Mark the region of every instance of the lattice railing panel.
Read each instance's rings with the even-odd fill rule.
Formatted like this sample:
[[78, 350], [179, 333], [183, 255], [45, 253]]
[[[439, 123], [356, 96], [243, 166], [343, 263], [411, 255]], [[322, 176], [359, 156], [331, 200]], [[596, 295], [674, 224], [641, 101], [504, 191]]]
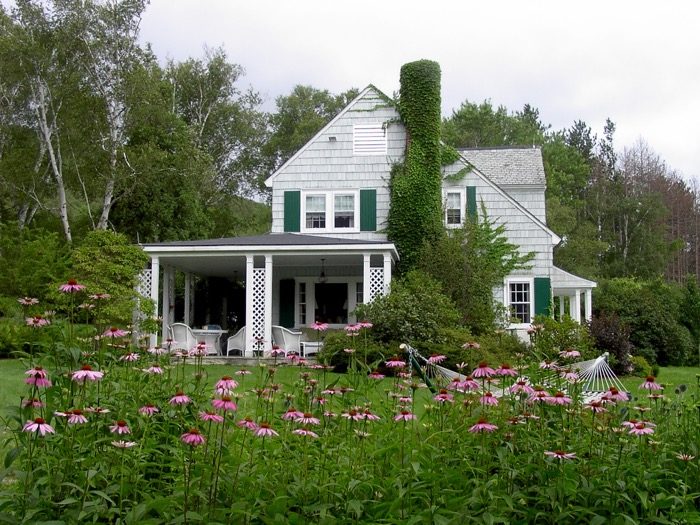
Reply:
[[384, 294], [384, 271], [383, 267], [370, 267], [369, 284], [369, 295], [368, 302], [372, 301], [378, 296]]
[[265, 334], [265, 276], [266, 272], [265, 268], [253, 268], [253, 274], [252, 293], [253, 297], [252, 320], [252, 332], [251, 336], [254, 340], [258, 338], [262, 340]]
[[152, 269], [145, 269], [140, 273], [138, 282], [136, 288], [136, 292], [142, 296], [146, 298], [150, 298], [151, 294], [152, 280]]

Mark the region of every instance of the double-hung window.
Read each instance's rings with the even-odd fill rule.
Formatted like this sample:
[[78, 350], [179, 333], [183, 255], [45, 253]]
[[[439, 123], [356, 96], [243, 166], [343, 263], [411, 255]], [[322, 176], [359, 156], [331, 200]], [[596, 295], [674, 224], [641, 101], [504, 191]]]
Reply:
[[444, 196], [445, 218], [445, 225], [449, 228], [457, 228], [463, 225], [464, 219], [464, 213], [466, 198], [465, 191], [456, 188], [445, 191]]
[[304, 207], [302, 211], [304, 231], [313, 232], [359, 232], [359, 192], [355, 190], [339, 191], [306, 193], [302, 200]]
[[306, 218], [305, 223], [307, 229], [326, 229], [326, 194], [313, 194], [311, 195], [306, 195], [305, 205], [306, 207]]
[[355, 224], [355, 194], [334, 194], [334, 228], [354, 228]]
[[520, 324], [526, 324], [531, 322], [533, 306], [533, 297], [532, 282], [528, 280], [518, 281], [512, 280], [507, 282], [506, 292], [507, 296], [507, 305], [511, 314], [512, 322]]

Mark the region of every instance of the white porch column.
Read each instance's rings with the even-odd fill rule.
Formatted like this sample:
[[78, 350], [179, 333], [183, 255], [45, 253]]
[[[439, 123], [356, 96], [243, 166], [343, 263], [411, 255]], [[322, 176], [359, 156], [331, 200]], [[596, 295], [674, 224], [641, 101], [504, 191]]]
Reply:
[[174, 290], [174, 268], [170, 266], [164, 266], [162, 304], [163, 319], [162, 322], [162, 333], [164, 338], [169, 336], [169, 328], [174, 320], [173, 302]]
[[574, 314], [573, 319], [580, 323], [581, 321], [581, 305], [580, 300], [581, 296], [581, 292], [578, 288], [575, 292], [573, 303]]
[[585, 289], [585, 300], [584, 304], [585, 312], [585, 321], [590, 322], [592, 318], [592, 289]]
[[271, 331], [272, 321], [272, 289], [273, 267], [273, 259], [271, 255], [265, 255], [265, 271], [264, 294], [264, 332], [265, 350], [272, 350], [272, 335]]
[[384, 295], [388, 294], [391, 281], [391, 257], [389, 253], [385, 253], [383, 256], [383, 270], [384, 288], [383, 293]]
[[[151, 271], [150, 294], [150, 298], [154, 304], [154, 316], [158, 317], [158, 309], [159, 303], [158, 299], [159, 293], [159, 272], [160, 266], [158, 257], [152, 257], [151, 262]], [[158, 333], [155, 333], [150, 336], [149, 346], [156, 347], [158, 343]]]
[[245, 355], [252, 355], [252, 351], [254, 347], [254, 324], [253, 320], [254, 314], [254, 257], [251, 255], [246, 255], [246, 273], [245, 288], [246, 306]]
[[571, 319], [576, 319], [575, 300], [573, 295], [568, 297], [569, 303], [569, 315]]
[[559, 296], [559, 317], [560, 321], [564, 318], [565, 312], [565, 296]]
[[370, 254], [363, 254], [363, 303], [370, 303], [371, 291], [371, 281], [370, 258]]
[[185, 273], [184, 308], [184, 323], [189, 326], [191, 326], [191, 320], [192, 300], [193, 296], [192, 291], [192, 274], [188, 272]]

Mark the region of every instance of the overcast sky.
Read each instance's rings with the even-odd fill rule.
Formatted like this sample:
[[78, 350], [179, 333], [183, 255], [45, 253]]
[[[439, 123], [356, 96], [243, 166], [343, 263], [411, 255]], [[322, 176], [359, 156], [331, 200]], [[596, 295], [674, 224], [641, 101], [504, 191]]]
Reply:
[[438, 61], [442, 69], [442, 111], [447, 116], [466, 99], [477, 102], [487, 99], [514, 112], [528, 102], [539, 109], [542, 120], [557, 129], [570, 126], [577, 118], [586, 121], [599, 135], [607, 116], [617, 124], [616, 147], [630, 146], [641, 136], [672, 167], [687, 177], [700, 177], [700, 3], [672, 1], [491, 1], [423, 1], [192, 0], [151, 0], [142, 22], [142, 39], [151, 43], [158, 57], [179, 60], [202, 56], [204, 46], [223, 46], [231, 61], [243, 66], [247, 74], [243, 82], [252, 86], [266, 98], [266, 109], [273, 110], [275, 97], [289, 93], [295, 84], [307, 84], [337, 93], [352, 87], [362, 88], [371, 82], [390, 96], [397, 88], [401, 64], [426, 57]]

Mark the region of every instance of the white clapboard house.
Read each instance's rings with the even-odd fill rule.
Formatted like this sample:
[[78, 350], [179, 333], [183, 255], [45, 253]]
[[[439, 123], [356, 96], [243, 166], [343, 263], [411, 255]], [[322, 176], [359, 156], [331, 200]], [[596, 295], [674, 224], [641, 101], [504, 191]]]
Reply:
[[[237, 321], [246, 327], [247, 346], [272, 344], [272, 326], [300, 329], [319, 321], [340, 327], [355, 321], [352, 315], [355, 306], [388, 291], [399, 254], [385, 233], [389, 208], [389, 179], [392, 165], [403, 160], [407, 137], [394, 104], [371, 84], [282, 166], [265, 181], [272, 192], [272, 233], [256, 236], [147, 244], [142, 247], [151, 257], [151, 269], [145, 275], [142, 292], [161, 305], [164, 335], [174, 321], [192, 324], [193, 277], [220, 277], [241, 283], [232, 293], [240, 293], [241, 314]], [[547, 227], [545, 213], [545, 173], [539, 148], [523, 148], [471, 149], [460, 151], [461, 159], [444, 168], [444, 215], [446, 228], [458, 227], [484, 207], [490, 220], [504, 224], [509, 241], [519, 246], [521, 253], [536, 253], [530, 269], [511, 273], [494, 293], [512, 312], [514, 330], [527, 330], [535, 314], [546, 311], [557, 296], [560, 312], [580, 321], [591, 317], [591, 291], [596, 284], [553, 266], [553, 248], [562, 240]], [[236, 298], [226, 297], [208, 314], [207, 321], [226, 326], [226, 311]], [[185, 301], [175, 317], [174, 280], [176, 272], [184, 273]], [[162, 271], [162, 291], [159, 287], [158, 273]]]

